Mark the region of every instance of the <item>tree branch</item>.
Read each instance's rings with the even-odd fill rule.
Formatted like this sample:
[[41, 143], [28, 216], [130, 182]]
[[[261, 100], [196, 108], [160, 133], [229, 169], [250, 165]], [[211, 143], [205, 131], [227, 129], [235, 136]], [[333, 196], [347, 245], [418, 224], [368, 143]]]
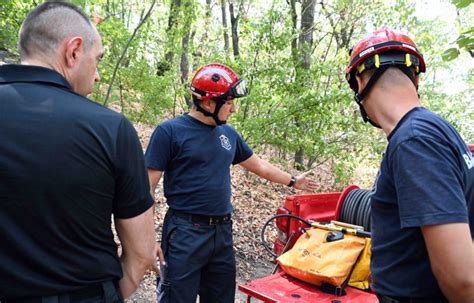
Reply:
[[150, 16], [153, 9], [156, 3], [156, 0], [154, 0], [145, 16], [142, 18], [130, 37], [120, 57], [115, 66], [112, 77], [109, 83], [109, 85], [104, 101], [103, 105], [106, 106], [109, 98], [114, 81], [119, 67], [132, 41], [140, 28]]

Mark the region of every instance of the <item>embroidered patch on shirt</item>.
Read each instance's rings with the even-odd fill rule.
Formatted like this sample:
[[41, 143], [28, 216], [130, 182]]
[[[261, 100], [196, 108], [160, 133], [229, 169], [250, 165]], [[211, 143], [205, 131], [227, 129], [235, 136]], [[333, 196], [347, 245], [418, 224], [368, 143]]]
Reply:
[[228, 138], [223, 134], [221, 135], [220, 136], [221, 146], [227, 150], [230, 150], [232, 147]]

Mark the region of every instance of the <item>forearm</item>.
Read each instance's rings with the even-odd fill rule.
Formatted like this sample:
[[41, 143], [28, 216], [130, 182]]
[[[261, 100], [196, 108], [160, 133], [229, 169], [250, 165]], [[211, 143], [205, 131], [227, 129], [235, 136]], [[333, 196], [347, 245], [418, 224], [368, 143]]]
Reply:
[[290, 184], [291, 175], [283, 171], [277, 167], [271, 164], [267, 161], [262, 159], [255, 155], [252, 155], [250, 158], [240, 164], [241, 166], [255, 174], [263, 178], [272, 182], [277, 183], [284, 185]]
[[450, 302], [463, 303], [465, 302], [474, 303], [474, 247], [470, 233], [468, 224], [460, 223], [453, 223], [451, 224], [426, 226], [422, 227], [423, 234], [430, 258], [431, 267], [441, 289]]
[[474, 270], [473, 266], [474, 254], [474, 244], [471, 250], [471, 256], [469, 261], [469, 259], [463, 262], [467, 268], [472, 268], [465, 270], [458, 270], [454, 269], [449, 272], [443, 273], [439, 271], [435, 272], [436, 277], [439, 285], [443, 292], [450, 302], [461, 303], [474, 303]]
[[127, 219], [115, 219], [116, 230], [122, 245], [121, 263], [122, 265], [123, 277], [120, 282], [120, 286], [121, 292], [124, 298], [128, 297], [135, 291], [147, 269], [151, 268], [155, 262], [155, 237], [154, 222], [153, 207], [151, 207], [143, 213], [135, 217]]
[[450, 277], [449, 276], [441, 278], [441, 277], [437, 279], [441, 289], [450, 302], [457, 303], [474, 303], [474, 281], [472, 276], [474, 273], [470, 273], [471, 277], [464, 277], [458, 281], [458, 284], [454, 285], [453, 281], [448, 281]]
[[283, 185], [287, 185], [290, 183], [291, 175], [288, 173], [283, 171], [277, 167], [269, 163], [265, 160], [260, 160], [262, 161], [261, 165], [262, 167], [261, 168], [256, 174], [261, 177], [265, 179], [274, 183], [282, 184]]
[[155, 191], [158, 184], [160, 180], [163, 173], [164, 172], [152, 169], [148, 169], [149, 184], [150, 188], [150, 193], [153, 198], [155, 198]]
[[[240, 163], [241, 166], [261, 177], [272, 182], [277, 183], [284, 185], [290, 185], [290, 182], [292, 179], [291, 175], [281, 170], [277, 167], [262, 159], [255, 155], [252, 155], [250, 158]], [[294, 183], [292, 181], [291, 186], [297, 189], [309, 191], [313, 191], [317, 189], [318, 183], [306, 176], [310, 172], [307, 172], [300, 175], [295, 178]]]
[[121, 259], [123, 274], [123, 278], [119, 281], [120, 291], [124, 299], [132, 295], [139, 286], [141, 280], [144, 275], [148, 269], [150, 265], [149, 260], [145, 259], [133, 258], [128, 258], [122, 254]]

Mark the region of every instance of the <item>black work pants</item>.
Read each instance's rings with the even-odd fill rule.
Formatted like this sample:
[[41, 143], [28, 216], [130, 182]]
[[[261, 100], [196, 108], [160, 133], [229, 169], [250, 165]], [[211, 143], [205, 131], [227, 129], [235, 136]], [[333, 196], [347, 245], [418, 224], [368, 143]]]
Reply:
[[50, 296], [20, 299], [18, 298], [11, 298], [1, 299], [0, 303], [124, 303], [123, 299], [115, 283], [111, 281], [104, 282], [92, 285], [73, 291], [66, 293]]

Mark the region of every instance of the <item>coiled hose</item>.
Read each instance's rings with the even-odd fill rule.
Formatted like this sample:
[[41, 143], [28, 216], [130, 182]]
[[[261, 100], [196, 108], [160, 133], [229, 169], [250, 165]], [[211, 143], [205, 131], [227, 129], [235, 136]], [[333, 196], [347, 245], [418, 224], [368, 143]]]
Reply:
[[370, 202], [372, 194], [370, 190], [362, 189], [356, 189], [349, 192], [344, 200], [344, 202], [342, 205], [341, 213], [339, 221], [340, 221], [364, 227], [364, 230], [370, 232], [371, 218], [371, 207]]

